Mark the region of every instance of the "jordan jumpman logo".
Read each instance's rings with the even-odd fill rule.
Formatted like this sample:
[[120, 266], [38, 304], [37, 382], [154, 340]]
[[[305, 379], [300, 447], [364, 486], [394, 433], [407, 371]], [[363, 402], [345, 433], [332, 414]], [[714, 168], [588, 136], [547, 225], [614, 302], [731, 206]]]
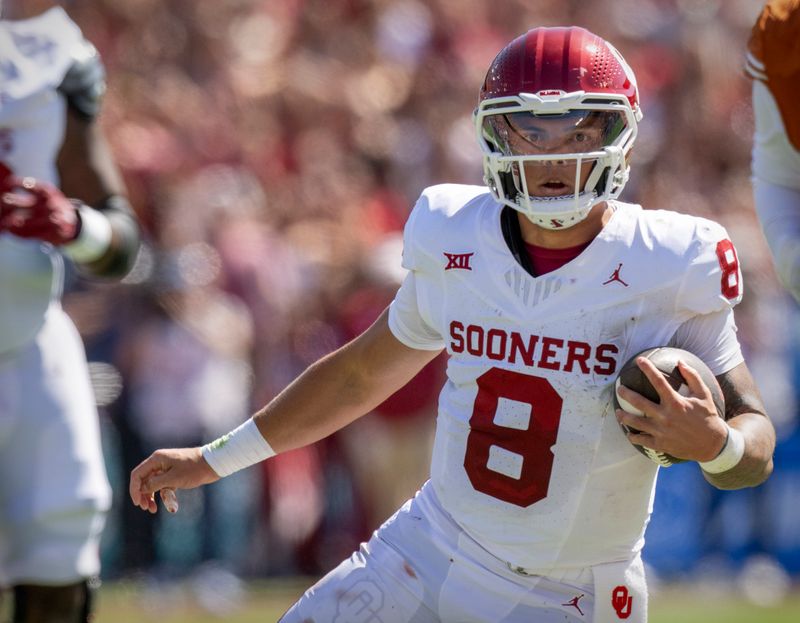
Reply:
[[580, 607], [578, 603], [581, 598], [584, 597], [584, 594], [580, 594], [569, 601], [569, 602], [561, 604], [563, 606], [571, 606], [576, 608], [581, 615], [584, 614]]
[[616, 281], [620, 283], [625, 287], [629, 287], [629, 284], [624, 281], [620, 276], [620, 272], [623, 265], [621, 262], [613, 272], [609, 279], [601, 285], [606, 285]]

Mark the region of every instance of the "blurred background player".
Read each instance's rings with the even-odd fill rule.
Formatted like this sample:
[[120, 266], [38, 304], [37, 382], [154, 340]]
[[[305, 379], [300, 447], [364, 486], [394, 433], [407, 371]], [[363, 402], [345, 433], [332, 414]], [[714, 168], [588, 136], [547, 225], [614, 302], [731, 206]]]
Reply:
[[98, 419], [83, 347], [75, 327], [61, 308], [65, 255], [85, 274], [99, 277], [121, 277], [129, 270], [138, 248], [138, 228], [96, 120], [105, 86], [103, 67], [96, 51], [61, 7], [49, 0], [3, 1], [0, 25], [0, 288], [0, 585], [13, 589], [14, 622], [81, 622], [89, 620], [91, 607], [89, 581], [99, 573], [99, 539], [111, 498], [101, 451]]
[[782, 282], [795, 298], [800, 302], [800, 104], [800, 0], [771, 0], [764, 7], [752, 30], [748, 48], [746, 71], [753, 79], [752, 94], [755, 123], [752, 169], [755, 207], [774, 259], [775, 267]]

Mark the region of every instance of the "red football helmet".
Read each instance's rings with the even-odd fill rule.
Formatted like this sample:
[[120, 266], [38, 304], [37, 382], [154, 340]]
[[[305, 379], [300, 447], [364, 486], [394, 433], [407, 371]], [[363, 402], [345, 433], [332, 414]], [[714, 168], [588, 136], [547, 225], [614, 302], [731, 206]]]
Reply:
[[541, 27], [531, 30], [510, 42], [492, 62], [480, 93], [480, 101], [474, 115], [479, 144], [483, 153], [485, 182], [500, 202], [522, 212], [535, 224], [548, 229], [566, 228], [584, 220], [593, 205], [618, 196], [628, 179], [627, 157], [637, 134], [637, 123], [642, 117], [634, 74], [617, 50], [602, 38], [580, 27], [558, 28]]

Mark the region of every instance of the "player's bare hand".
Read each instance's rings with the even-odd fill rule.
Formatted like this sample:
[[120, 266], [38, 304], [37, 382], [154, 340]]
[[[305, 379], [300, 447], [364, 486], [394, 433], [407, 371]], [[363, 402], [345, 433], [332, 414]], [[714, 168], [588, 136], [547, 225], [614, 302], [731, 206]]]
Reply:
[[716, 457], [726, 442], [727, 430], [722, 419], [718, 415], [710, 390], [695, 370], [683, 362], [679, 363], [680, 371], [686, 381], [688, 396], [677, 393], [651, 361], [645, 358], [638, 358], [637, 364], [659, 394], [660, 403], [653, 402], [625, 386], [619, 388], [619, 395], [638, 410], [643, 412], [644, 416], [617, 410], [616, 415], [620, 422], [639, 431], [628, 435], [631, 442], [687, 460], [708, 461]]
[[204, 459], [200, 447], [194, 448], [170, 449], [157, 450], [134, 469], [130, 474], [129, 493], [134, 505], [152, 513], [158, 511], [154, 493], [159, 492], [163, 503], [170, 512], [176, 512], [178, 507], [175, 491], [179, 489], [190, 489], [216, 481], [219, 477]]

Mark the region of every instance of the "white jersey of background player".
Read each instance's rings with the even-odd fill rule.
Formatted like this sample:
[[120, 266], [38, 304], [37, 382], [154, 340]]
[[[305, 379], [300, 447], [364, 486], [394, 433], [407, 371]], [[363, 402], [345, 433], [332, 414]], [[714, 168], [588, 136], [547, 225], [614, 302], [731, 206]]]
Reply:
[[[701, 464], [708, 480], [721, 487], [753, 486], [770, 473], [774, 434], [741, 356], [731, 313], [743, 287], [736, 252], [723, 228], [711, 222], [670, 212], [649, 212], [616, 200], [629, 175], [627, 160], [641, 116], [634, 74], [611, 45], [583, 28], [533, 29], [505, 46], [489, 69], [474, 118], [488, 187], [442, 185], [425, 189], [406, 225], [403, 263], [410, 272], [389, 309], [362, 336], [309, 368], [277, 398], [238, 429], [201, 449], [158, 450], [131, 473], [130, 494], [136, 505], [155, 512], [154, 490], [205, 484], [273, 453], [316, 440], [368, 411], [445, 348], [449, 355], [446, 383], [440, 397], [430, 481], [357, 552], [308, 591], [281, 621], [370, 621], [430, 623], [437, 621], [521, 622], [647, 620], [647, 594], [640, 555], [658, 468], [632, 447], [618, 425], [618, 419], [643, 432], [628, 439]], [[622, 397], [648, 417], [613, 411], [612, 390], [617, 370], [633, 353], [671, 341], [698, 353], [718, 376], [728, 401], [728, 424], [716, 415], [707, 388], [693, 370], [682, 366], [691, 396], [677, 395], [646, 360], [638, 363], [660, 390], [660, 406], [628, 390]]]
[[[90, 609], [87, 579], [99, 573], [99, 536], [111, 496], [101, 452], [96, 409], [80, 337], [60, 305], [64, 268], [62, 251], [86, 274], [117, 277], [128, 270], [138, 244], [137, 227], [122, 193], [122, 186], [95, 122], [104, 86], [104, 72], [96, 52], [63, 10], [47, 0], [5, 1], [0, 26], [0, 288], [0, 586], [13, 587], [14, 620], [87, 620]], [[56, 184], [74, 201], [67, 200]]]
[[776, 270], [782, 282], [796, 299], [800, 302], [800, 105], [800, 0], [772, 0], [766, 4], [753, 28], [748, 46], [746, 71], [753, 79], [753, 103], [755, 122], [752, 168], [755, 206], [774, 259]]

